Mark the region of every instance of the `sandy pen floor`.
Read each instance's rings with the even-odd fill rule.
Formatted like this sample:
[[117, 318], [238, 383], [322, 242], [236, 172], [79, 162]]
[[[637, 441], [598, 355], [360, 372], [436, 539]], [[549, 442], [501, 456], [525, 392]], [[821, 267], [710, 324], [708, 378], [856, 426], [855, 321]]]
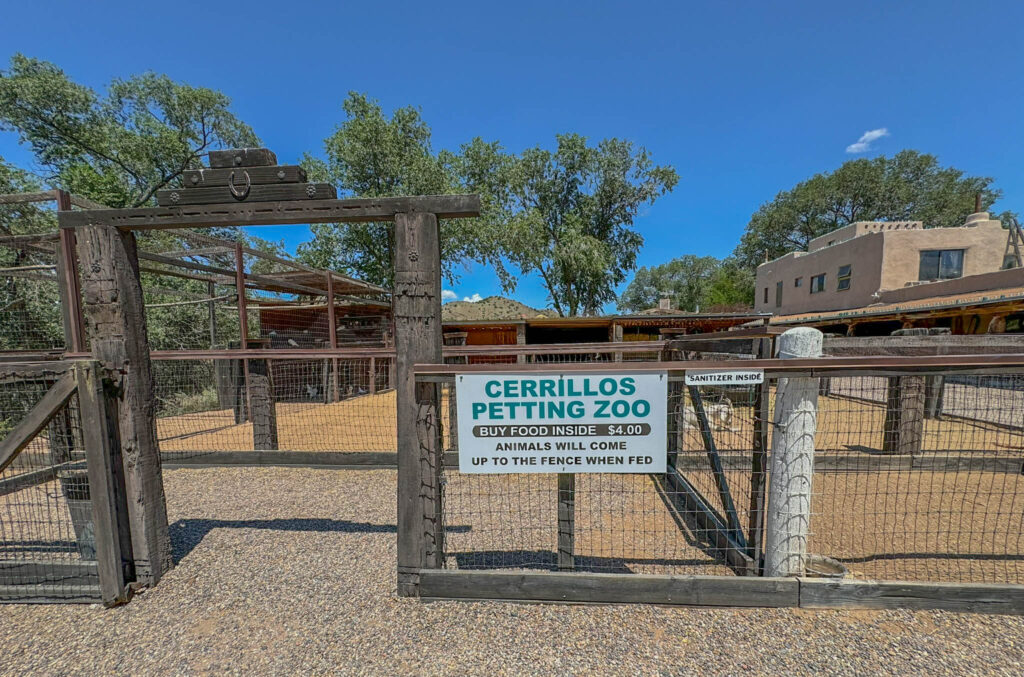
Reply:
[[607, 606], [519, 605], [490, 602], [423, 603], [394, 597], [395, 515], [394, 472], [268, 469], [168, 470], [167, 495], [177, 566], [157, 587], [116, 610], [79, 606], [0, 605], [0, 673], [14, 675], [166, 674], [170, 673], [510, 675], [599, 674], [1020, 674], [1024, 652], [1024, 618], [931, 612], [885, 611], [718, 610], [619, 605]]
[[[838, 559], [847, 567], [851, 578], [926, 581], [1024, 583], [1024, 533], [1021, 520], [1024, 513], [1024, 476], [1009, 473], [975, 472], [870, 471], [866, 472], [816, 472], [813, 478], [809, 552]], [[576, 549], [582, 567], [595, 571], [674, 574], [725, 574], [729, 572], [707, 534], [696, 527], [691, 517], [668, 508], [675, 497], [649, 475], [581, 475], [576, 475]], [[557, 487], [554, 475], [465, 475], [450, 470], [446, 476], [445, 522], [449, 566], [552, 568], [557, 540]], [[724, 473], [745, 534], [749, 523], [750, 473], [733, 468]], [[720, 497], [712, 471], [687, 470], [681, 474], [722, 514]]]
[[[394, 390], [374, 395], [364, 395], [332, 404], [298, 403], [280, 403], [276, 405], [280, 449], [300, 451], [394, 451], [397, 447]], [[885, 425], [885, 408], [882, 404], [843, 397], [819, 397], [817, 449], [872, 452], [881, 450]], [[201, 451], [240, 451], [253, 449], [251, 423], [235, 424], [231, 411], [221, 410], [161, 418], [157, 421], [161, 450], [165, 452]], [[1024, 432], [983, 422], [947, 417], [940, 420], [925, 420], [922, 451], [983, 451], [1024, 454]], [[736, 405], [730, 429], [718, 428], [714, 433], [716, 443], [721, 450], [750, 450], [753, 431], [752, 408]], [[693, 429], [683, 430], [681, 449], [702, 448], [699, 437]], [[448, 407], [446, 397], [442, 402], [442, 418], [447, 423]]]
[[[302, 451], [393, 451], [397, 448], [396, 429], [396, 402], [394, 390], [374, 395], [365, 395], [330, 404], [294, 403], [276, 403], [279, 449]], [[231, 410], [220, 410], [157, 419], [157, 427], [162, 452], [192, 451], [243, 451], [253, 449], [252, 423], [235, 424]]]

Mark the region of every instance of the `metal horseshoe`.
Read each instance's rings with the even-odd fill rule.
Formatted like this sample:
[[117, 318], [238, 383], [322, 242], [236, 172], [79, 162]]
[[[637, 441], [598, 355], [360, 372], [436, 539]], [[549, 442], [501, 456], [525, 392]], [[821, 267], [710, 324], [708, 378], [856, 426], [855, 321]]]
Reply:
[[245, 183], [244, 189], [241, 190], [237, 189], [234, 183], [235, 173], [233, 169], [229, 177], [228, 186], [233, 197], [234, 197], [238, 200], [244, 200], [249, 194], [251, 187], [251, 180], [247, 171], [243, 170], [243, 172]]

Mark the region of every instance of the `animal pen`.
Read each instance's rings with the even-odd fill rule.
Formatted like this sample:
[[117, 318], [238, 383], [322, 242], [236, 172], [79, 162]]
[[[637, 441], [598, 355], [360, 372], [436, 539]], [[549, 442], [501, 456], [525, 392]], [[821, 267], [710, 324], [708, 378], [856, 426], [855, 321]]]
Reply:
[[[173, 465], [269, 464], [345, 468], [398, 467], [398, 595], [424, 598], [824, 607], [926, 607], [1018, 613], [1024, 609], [1024, 383], [1024, 345], [1016, 336], [898, 336], [882, 339], [824, 339], [822, 357], [776, 355], [781, 339], [766, 328], [648, 342], [539, 346], [445, 346], [440, 321], [439, 219], [472, 217], [480, 207], [474, 195], [357, 200], [276, 198], [191, 204], [184, 188], [175, 204], [138, 210], [60, 209], [60, 234], [0, 239], [0, 245], [22, 252], [9, 278], [53, 287], [45, 310], [61, 317], [59, 335], [34, 332], [26, 317], [20, 330], [7, 331], [0, 369], [0, 417], [6, 424], [0, 450], [0, 601], [125, 601], [134, 587], [156, 584], [171, 564], [161, 469]], [[664, 473], [471, 474], [459, 472], [455, 415], [459, 376], [477, 373], [560, 378], [575, 374], [664, 374], [668, 382]], [[388, 220], [395, 228], [395, 284], [390, 291], [253, 250], [197, 227]], [[685, 375], [696, 370], [765, 370], [763, 384], [687, 387]], [[786, 393], [798, 392], [814, 406], [811, 426], [805, 409], [797, 446], [787, 441], [798, 428]], [[150, 233], [174, 233], [173, 249]]]

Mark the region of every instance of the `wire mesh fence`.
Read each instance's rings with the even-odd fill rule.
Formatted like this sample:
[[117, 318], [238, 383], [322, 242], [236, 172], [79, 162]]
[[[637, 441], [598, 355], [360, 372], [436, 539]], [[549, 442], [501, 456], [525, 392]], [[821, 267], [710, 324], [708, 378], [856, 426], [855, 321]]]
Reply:
[[[0, 602], [23, 601], [96, 601], [100, 594], [92, 509], [77, 395], [73, 395], [42, 430], [30, 440], [0, 473]], [[55, 376], [42, 374], [28, 376], [0, 374], [0, 438], [5, 440], [54, 385]]]
[[0, 351], [41, 351], [65, 348], [65, 344], [62, 321], [60, 292], [57, 274], [57, 257], [53, 242], [26, 243], [20, 246], [0, 245]]
[[[802, 553], [806, 575], [906, 581], [1024, 583], [1024, 432], [1008, 424], [1023, 417], [1021, 375], [946, 374], [945, 389], [960, 389], [958, 415], [929, 413], [926, 382], [939, 376], [935, 371], [887, 376], [834, 376], [819, 380], [809, 523]], [[767, 470], [773, 438], [778, 378], [771, 377], [764, 385], [689, 389], [678, 380], [669, 383], [668, 472], [664, 475], [576, 474], [573, 482], [575, 571], [631, 573], [757, 575], [769, 515]], [[465, 474], [450, 466], [443, 471], [441, 521], [444, 526], [445, 567], [457, 569], [558, 569], [560, 480], [556, 474]], [[450, 428], [449, 402], [454, 399], [454, 384], [446, 384], [442, 402], [443, 425]], [[458, 450], [458, 440], [447, 437], [447, 448]], [[765, 400], [759, 409], [758, 391]]]
[[[214, 451], [278, 450], [283, 451], [396, 451], [395, 398], [393, 388], [393, 357], [387, 354], [369, 357], [327, 356], [314, 358], [265, 358], [244, 360], [229, 357], [231, 351], [224, 351], [220, 359], [157, 359], [153, 361], [158, 440], [164, 458], [182, 458]], [[273, 425], [273, 440], [267, 429]]]

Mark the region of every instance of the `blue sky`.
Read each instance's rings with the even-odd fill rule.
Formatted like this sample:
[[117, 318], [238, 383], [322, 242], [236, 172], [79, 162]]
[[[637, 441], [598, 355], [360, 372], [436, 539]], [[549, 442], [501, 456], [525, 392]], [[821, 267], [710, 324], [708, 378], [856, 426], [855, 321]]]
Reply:
[[[1005, 195], [996, 209], [1024, 210], [1024, 123], [1024, 54], [1014, 42], [1024, 25], [1024, 2], [837, 3], [815, 2], [590, 3], [537, 2], [493, 3], [297, 3], [280, 12], [281, 3], [256, 0], [246, 3], [180, 2], [151, 9], [142, 2], [49, 2], [45, 20], [33, 3], [9, 3], [3, 9], [2, 57], [17, 51], [57, 63], [77, 80], [99, 88], [113, 78], [152, 69], [191, 84], [221, 89], [233, 99], [233, 108], [286, 163], [307, 151], [320, 152], [322, 140], [341, 119], [340, 103], [348, 90], [363, 91], [380, 100], [386, 109], [417, 104], [434, 132], [434, 148], [453, 148], [475, 136], [499, 140], [510, 150], [553, 143], [556, 132], [579, 132], [594, 139], [622, 136], [650, 149], [656, 162], [674, 165], [682, 178], [674, 192], [643, 212], [636, 225], [646, 239], [640, 265], [657, 264], [686, 253], [725, 256], [733, 249], [752, 211], [779, 191], [859, 154], [846, 151], [870, 130], [888, 130], [859, 153], [865, 156], [914, 148], [973, 174], [993, 176]], [[452, 289], [460, 297], [501, 292], [491, 270], [473, 266]], [[26, 167], [32, 159], [11, 134], [0, 134], [0, 155]], [[258, 228], [260, 236], [284, 240], [290, 251], [308, 235], [303, 228]], [[534, 306], [545, 305], [545, 292], [536, 279], [524, 279], [515, 297]]]

